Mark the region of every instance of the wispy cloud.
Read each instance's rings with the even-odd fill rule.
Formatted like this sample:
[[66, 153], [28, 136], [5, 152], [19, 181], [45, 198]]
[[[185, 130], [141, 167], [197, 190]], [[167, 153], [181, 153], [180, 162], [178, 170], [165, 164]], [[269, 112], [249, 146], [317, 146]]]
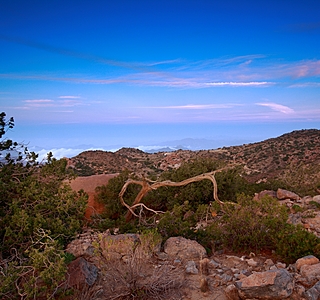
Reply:
[[18, 106], [14, 108], [17, 109], [26, 109], [45, 108], [49, 108], [55, 107], [53, 108], [62, 107], [72, 107], [82, 105], [82, 102], [72, 99], [68, 99], [62, 98], [62, 100], [42, 99], [31, 99], [25, 100], [22, 102], [26, 105], [22, 106]]
[[52, 106], [54, 105], [54, 101], [49, 99], [35, 99], [33, 100], [25, 100], [26, 106], [31, 107], [47, 107]]
[[142, 107], [140, 108], [145, 108], [164, 109], [173, 109], [192, 110], [198, 110], [217, 109], [224, 109], [231, 108], [237, 106], [239, 106], [239, 104], [189, 104], [187, 105], [169, 106], [160, 106], [146, 107]]
[[81, 97], [77, 96], [59, 96], [59, 99], [78, 99]]
[[[109, 77], [98, 75], [94, 77], [90, 74], [62, 75], [63, 74], [54, 75], [42, 74], [38, 75], [28, 74], [0, 74], [0, 78], [13, 79], [55, 81], [60, 81], [81, 84], [91, 84], [110, 85], [121, 84], [159, 87], [200, 89], [207, 88], [232, 87], [240, 88], [243, 87], [267, 87], [277, 85], [288, 87], [299, 86], [306, 80], [313, 81], [318, 84], [320, 73], [320, 60], [304, 60], [289, 62], [270, 59], [260, 54], [253, 55], [230, 57], [223, 57], [219, 59], [211, 59], [199, 61], [189, 61], [178, 59], [150, 62], [145, 62], [127, 63], [132, 65], [127, 72], [122, 70], [120, 73], [114, 72], [115, 75]], [[76, 99], [80, 98], [79, 96], [67, 95], [61, 95], [58, 99]]]
[[301, 83], [296, 83], [289, 86], [291, 88], [307, 88], [312, 87], [319, 88], [320, 86], [320, 82], [303, 82]]
[[[99, 84], [103, 85], [122, 84], [127, 84], [147, 86], [169, 87], [182, 88], [199, 88], [222, 87], [249, 87], [247, 86], [256, 87], [269, 86], [276, 83], [263, 81], [250, 81], [246, 82], [242, 81], [232, 81], [212, 82], [208, 81], [208, 78], [197, 77], [191, 78], [186, 77], [162, 76], [162, 78], [153, 78], [150, 74], [147, 76], [141, 73], [134, 75], [130, 75], [117, 78], [105, 79], [91, 79], [80, 77], [56, 77], [44, 75], [31, 76], [29, 75], [0, 74], [0, 77], [15, 79], [59, 81], [89, 84]], [[81, 97], [67, 96], [60, 96], [59, 99], [75, 99]]]
[[267, 103], [256, 103], [256, 105], [268, 107], [275, 111], [277, 111], [286, 114], [292, 114], [296, 112], [291, 108], [290, 107], [275, 103], [269, 102]]
[[236, 87], [247, 86], [268, 86], [273, 84], [275, 83], [269, 82], [261, 82], [257, 81], [259, 82], [215, 82], [205, 83], [205, 85], [210, 86], [232, 86]]

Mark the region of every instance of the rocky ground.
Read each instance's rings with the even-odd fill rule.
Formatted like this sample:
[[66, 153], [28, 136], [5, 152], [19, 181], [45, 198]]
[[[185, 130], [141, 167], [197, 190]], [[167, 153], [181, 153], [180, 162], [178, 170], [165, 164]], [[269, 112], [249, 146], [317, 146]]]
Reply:
[[[78, 258], [69, 265], [70, 279], [70, 285], [77, 288], [81, 291], [85, 290], [91, 299], [126, 299], [120, 296], [129, 296], [139, 289], [145, 293], [148, 299], [177, 299], [193, 300], [208, 299], [224, 300], [231, 299], [318, 299], [320, 295], [320, 266], [319, 259], [313, 256], [309, 256], [298, 259], [296, 263], [289, 265], [266, 256], [251, 253], [242, 256], [222, 253], [215, 253], [208, 258], [205, 249], [196, 242], [182, 237], [173, 237], [168, 239], [164, 245], [163, 251], [154, 252], [152, 257], [148, 251], [137, 254], [132, 252], [132, 248], [136, 247], [136, 243], [141, 243], [139, 235], [125, 235], [111, 236], [106, 232], [99, 237], [89, 233], [76, 240], [69, 245], [68, 250]], [[103, 250], [97, 254], [94, 244], [97, 240]], [[113, 248], [104, 248], [103, 244], [112, 244]]]
[[[132, 299], [136, 296], [146, 295], [146, 299], [186, 299], [190, 300], [213, 299], [219, 300], [254, 299], [292, 299], [309, 300], [320, 299], [320, 264], [319, 259], [313, 256], [302, 257], [293, 264], [287, 265], [280, 260], [272, 253], [244, 253], [240, 254], [221, 252], [214, 252], [210, 257], [204, 248], [195, 241], [186, 239], [182, 237], [170, 237], [161, 248], [159, 242], [149, 237], [133, 234], [111, 235], [109, 231], [98, 233], [87, 231], [69, 244], [67, 251], [77, 258], [69, 265], [69, 286], [73, 287], [83, 299]], [[296, 205], [303, 209], [298, 212], [292, 211], [288, 222], [300, 223], [308, 230], [319, 236], [320, 232], [320, 214], [314, 203], [320, 203], [320, 195], [312, 197], [301, 198], [297, 195], [289, 191], [279, 189], [278, 191], [265, 191], [256, 195], [256, 200], [266, 193], [277, 198], [282, 204], [292, 208]]]

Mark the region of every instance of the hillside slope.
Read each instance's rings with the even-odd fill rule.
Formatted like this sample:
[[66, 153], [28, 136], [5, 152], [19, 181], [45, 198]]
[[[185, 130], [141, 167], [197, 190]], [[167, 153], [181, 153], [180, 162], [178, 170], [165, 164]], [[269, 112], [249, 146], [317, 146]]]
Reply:
[[127, 169], [141, 176], [151, 177], [155, 177], [164, 171], [178, 168], [182, 163], [199, 158], [206, 158], [214, 160], [221, 160], [227, 163], [232, 162], [243, 165], [245, 172], [245, 176], [251, 181], [255, 182], [272, 178], [278, 178], [285, 175], [290, 175], [308, 170], [308, 176], [320, 178], [320, 130], [314, 129], [294, 131], [275, 138], [268, 139], [260, 142], [209, 150], [192, 151], [188, 150], [180, 150], [173, 152], [146, 153], [140, 150], [131, 148], [122, 148], [116, 152], [98, 151], [85, 151], [74, 157], [69, 160], [69, 167], [73, 168], [78, 175], [83, 176], [87, 176], [95, 174], [108, 174], [121, 172], [122, 170]]

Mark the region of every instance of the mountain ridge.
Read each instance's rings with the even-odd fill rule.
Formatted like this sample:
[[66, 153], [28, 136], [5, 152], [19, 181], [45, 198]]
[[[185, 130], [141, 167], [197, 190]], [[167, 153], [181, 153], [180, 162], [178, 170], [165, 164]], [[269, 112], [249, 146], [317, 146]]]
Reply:
[[299, 167], [307, 167], [315, 169], [312, 175], [320, 177], [317, 166], [320, 166], [320, 130], [316, 129], [303, 129], [284, 134], [274, 138], [270, 138], [263, 141], [235, 146], [231, 146], [207, 150], [178, 150], [170, 152], [162, 152], [150, 153], [134, 148], [122, 148], [115, 152], [96, 150], [85, 151], [76, 156], [69, 159], [68, 164], [79, 176], [87, 176], [95, 174], [109, 174], [118, 173], [125, 169], [127, 169], [141, 176], [148, 177], [156, 177], [164, 171], [172, 169], [177, 169], [182, 163], [199, 158], [223, 161], [226, 163], [235, 163], [243, 166], [247, 179], [256, 182], [273, 178], [277, 178], [286, 172]]

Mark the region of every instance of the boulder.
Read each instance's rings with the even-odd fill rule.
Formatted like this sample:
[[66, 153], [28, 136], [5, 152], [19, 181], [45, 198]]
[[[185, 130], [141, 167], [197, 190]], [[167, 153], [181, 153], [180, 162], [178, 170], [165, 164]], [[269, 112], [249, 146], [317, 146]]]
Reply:
[[319, 259], [316, 257], [312, 255], [308, 255], [308, 256], [303, 257], [297, 260], [296, 262], [296, 266], [297, 270], [300, 270], [303, 265], [313, 265], [319, 263]]
[[300, 196], [299, 196], [293, 192], [283, 189], [280, 189], [280, 187], [277, 191], [277, 198], [280, 200], [289, 199], [294, 200], [296, 201], [300, 199]]
[[68, 265], [67, 278], [67, 282], [69, 287], [72, 287], [81, 290], [87, 285], [91, 286], [95, 283], [98, 276], [98, 269], [94, 264], [90, 263], [85, 259], [83, 257], [79, 257]]
[[164, 251], [168, 256], [169, 258], [174, 259], [179, 258], [177, 259], [186, 260], [199, 260], [208, 256], [204, 247], [194, 240], [190, 240], [182, 237], [171, 237], [165, 242], [164, 247]]
[[316, 263], [318, 264], [308, 265], [302, 265], [300, 268], [300, 274], [307, 279], [307, 281], [311, 282], [320, 279], [320, 263]]
[[275, 199], [277, 199], [277, 193], [275, 191], [271, 190], [264, 190], [258, 193], [255, 193], [254, 200], [260, 200], [265, 196], [269, 196]]
[[239, 291], [239, 294], [242, 299], [275, 299], [283, 299], [287, 298], [292, 294], [294, 287], [294, 283], [293, 278], [289, 272], [285, 269], [277, 269], [275, 270], [270, 270], [263, 272], [257, 272], [247, 277], [235, 282], [235, 285]]
[[316, 300], [320, 299], [320, 281], [318, 281], [314, 286], [305, 292], [304, 297], [308, 300]]
[[320, 195], [317, 195], [313, 197], [312, 200], [312, 201], [316, 202], [320, 204]]

